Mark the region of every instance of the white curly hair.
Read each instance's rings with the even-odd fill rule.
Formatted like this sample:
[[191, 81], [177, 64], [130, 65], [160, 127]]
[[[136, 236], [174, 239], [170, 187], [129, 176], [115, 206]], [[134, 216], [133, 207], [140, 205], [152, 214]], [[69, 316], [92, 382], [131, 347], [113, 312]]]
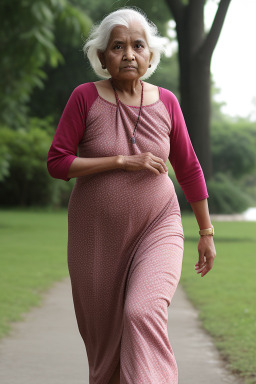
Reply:
[[128, 28], [133, 22], [138, 21], [143, 26], [150, 52], [152, 52], [152, 58], [150, 62], [151, 66], [141, 78], [145, 79], [151, 76], [156, 69], [160, 61], [161, 54], [165, 52], [166, 48], [167, 39], [159, 35], [157, 27], [152, 21], [148, 20], [147, 16], [140, 10], [138, 8], [124, 7], [107, 15], [100, 23], [93, 26], [89, 35], [84, 45], [83, 50], [87, 56], [93, 69], [98, 76], [102, 78], [109, 78], [110, 75], [107, 69], [103, 69], [97, 53], [99, 51], [104, 52], [107, 47], [112, 29], [117, 26], [124, 26]]

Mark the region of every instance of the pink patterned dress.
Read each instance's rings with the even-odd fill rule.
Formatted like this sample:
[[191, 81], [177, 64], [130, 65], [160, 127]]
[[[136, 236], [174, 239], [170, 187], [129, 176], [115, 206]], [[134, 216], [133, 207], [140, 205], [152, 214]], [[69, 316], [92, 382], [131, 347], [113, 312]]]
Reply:
[[[148, 170], [130, 171], [117, 169], [77, 178], [69, 200], [68, 213], [68, 263], [75, 311], [79, 330], [85, 344], [89, 366], [89, 384], [107, 384], [120, 361], [120, 384], [178, 384], [177, 366], [167, 333], [168, 309], [180, 278], [182, 263], [184, 238], [179, 206], [173, 184], [167, 173], [157, 175]], [[72, 93], [61, 118], [48, 154], [47, 164], [50, 176], [68, 181], [67, 172], [78, 151], [80, 156], [89, 158], [113, 156], [121, 154], [126, 156], [148, 152], [162, 158], [165, 162], [169, 159], [175, 171], [176, 176], [189, 202], [198, 201], [209, 197], [201, 167], [192, 147], [182, 113], [176, 97], [166, 89], [159, 87], [159, 100], [152, 104], [142, 107], [142, 114], [135, 134], [136, 144], [129, 142], [140, 108], [120, 103], [119, 107], [99, 96], [95, 83], [80, 84]]]

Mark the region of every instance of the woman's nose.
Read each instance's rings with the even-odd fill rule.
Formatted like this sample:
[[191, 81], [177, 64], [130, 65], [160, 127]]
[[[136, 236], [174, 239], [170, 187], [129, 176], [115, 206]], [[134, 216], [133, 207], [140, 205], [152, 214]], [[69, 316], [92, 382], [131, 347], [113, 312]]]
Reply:
[[127, 47], [124, 53], [124, 59], [128, 60], [131, 61], [129, 60], [134, 60], [134, 53], [132, 47]]

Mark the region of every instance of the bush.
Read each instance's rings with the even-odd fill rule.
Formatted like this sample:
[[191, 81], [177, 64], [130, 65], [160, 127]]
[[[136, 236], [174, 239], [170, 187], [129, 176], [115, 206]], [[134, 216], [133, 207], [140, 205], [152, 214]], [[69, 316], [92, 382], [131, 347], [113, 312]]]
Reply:
[[253, 202], [252, 206], [256, 207], [256, 174], [254, 173], [252, 174], [248, 174], [243, 176], [239, 182], [240, 185], [244, 192], [250, 196], [253, 201]]
[[183, 192], [175, 176], [171, 174], [170, 177], [174, 185], [177, 196], [179, 203], [181, 211], [191, 211], [192, 213], [192, 209], [190, 205], [187, 201]]
[[4, 180], [5, 177], [9, 175], [9, 162], [10, 156], [8, 152], [8, 148], [6, 145], [2, 144], [1, 145], [1, 140], [0, 143], [0, 182]]
[[8, 205], [21, 205], [42, 204], [47, 201], [50, 191], [50, 184], [48, 178], [48, 173], [46, 167], [46, 161], [47, 153], [49, 149], [51, 141], [49, 135], [38, 127], [29, 128], [28, 130], [20, 129], [16, 131], [8, 129], [1, 129], [0, 134], [1, 152], [5, 149], [8, 159], [5, 155], [5, 163], [2, 163], [2, 175], [5, 168], [6, 170], [1, 180], [0, 189], [0, 196], [1, 204]]
[[227, 175], [219, 173], [214, 178], [207, 183], [209, 197], [208, 201], [210, 213], [217, 213], [228, 214], [239, 213], [243, 212], [252, 205], [252, 201], [250, 197], [245, 193], [240, 188], [233, 180], [228, 178]]
[[235, 121], [225, 119], [225, 120], [213, 122], [211, 129], [211, 145], [213, 164], [213, 169], [214, 175], [212, 180], [208, 181], [207, 185], [210, 197], [208, 201], [211, 213], [224, 213], [229, 214], [242, 212], [250, 206], [256, 206], [254, 201], [255, 191], [256, 147], [256, 130], [255, 123], [242, 119]]
[[57, 179], [52, 179], [51, 182], [52, 189], [51, 190], [51, 197], [49, 203], [52, 207], [58, 208], [63, 207], [67, 207], [69, 199], [71, 193], [76, 180], [74, 177], [67, 182]]
[[[239, 213], [243, 212], [248, 208], [255, 205], [249, 193], [244, 192], [241, 186], [236, 182], [225, 174], [218, 173], [212, 180], [207, 182], [207, 187], [209, 196], [208, 201], [210, 213], [220, 214], [228, 214]], [[171, 175], [171, 179], [172, 179], [179, 202], [180, 207], [182, 212], [187, 211], [192, 212], [192, 209], [190, 205], [186, 200], [185, 196], [180, 186], [175, 177]]]
[[235, 122], [228, 121], [217, 122], [213, 123], [211, 130], [211, 145], [214, 175], [220, 172], [228, 174], [233, 177], [239, 178], [246, 174], [252, 173], [256, 167], [256, 128], [254, 123], [243, 120]]
[[51, 144], [54, 131], [49, 118], [42, 120], [35, 118], [30, 118], [28, 129], [11, 130], [7, 128], [0, 129], [0, 200], [2, 206], [43, 206], [47, 205], [62, 206], [66, 206], [71, 190], [73, 186], [73, 182], [66, 183], [60, 180], [54, 180], [49, 174], [47, 168], [47, 155]]

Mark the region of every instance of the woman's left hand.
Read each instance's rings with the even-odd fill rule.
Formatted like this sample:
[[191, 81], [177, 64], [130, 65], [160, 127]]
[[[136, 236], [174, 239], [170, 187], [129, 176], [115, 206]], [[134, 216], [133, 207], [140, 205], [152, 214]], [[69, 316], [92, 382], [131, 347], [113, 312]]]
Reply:
[[195, 265], [195, 269], [198, 274], [202, 273], [201, 274], [201, 277], [205, 276], [208, 272], [212, 269], [214, 260], [216, 255], [215, 244], [214, 246], [213, 236], [209, 235], [205, 235], [207, 236], [201, 236], [199, 240], [198, 247], [199, 259], [197, 263]]

